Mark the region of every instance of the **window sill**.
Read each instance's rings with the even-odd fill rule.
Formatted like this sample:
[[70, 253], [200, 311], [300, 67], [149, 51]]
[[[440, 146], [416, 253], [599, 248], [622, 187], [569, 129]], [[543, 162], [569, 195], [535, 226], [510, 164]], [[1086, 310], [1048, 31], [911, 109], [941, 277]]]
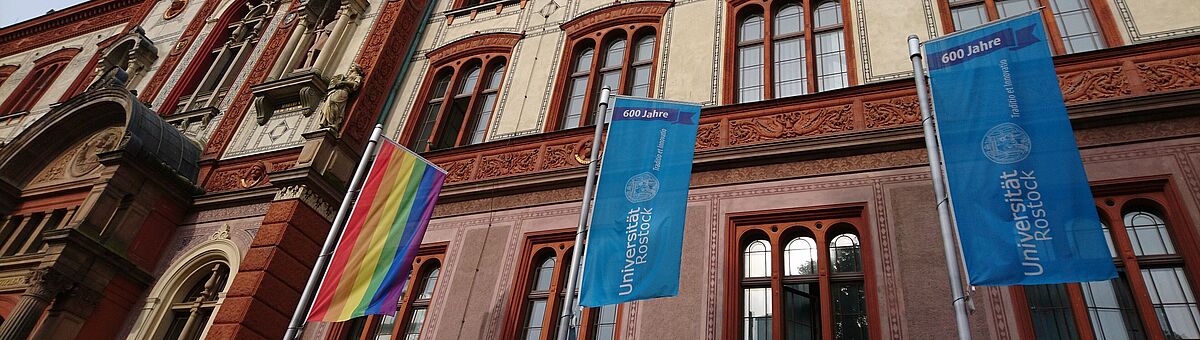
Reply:
[[476, 14], [484, 10], [493, 9], [498, 13], [506, 6], [514, 4], [521, 4], [522, 8], [524, 6], [525, 0], [499, 0], [479, 4], [477, 5], [455, 9], [445, 12], [446, 17], [451, 20], [456, 17], [463, 16], [468, 16], [472, 19], [474, 19]]

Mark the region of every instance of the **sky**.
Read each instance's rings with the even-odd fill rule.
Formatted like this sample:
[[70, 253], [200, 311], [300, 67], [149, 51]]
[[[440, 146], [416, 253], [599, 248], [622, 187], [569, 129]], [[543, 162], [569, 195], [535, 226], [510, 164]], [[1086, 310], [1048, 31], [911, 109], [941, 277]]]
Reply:
[[85, 0], [0, 0], [0, 27], [4, 27], [43, 15], [51, 9], [60, 10], [87, 1]]

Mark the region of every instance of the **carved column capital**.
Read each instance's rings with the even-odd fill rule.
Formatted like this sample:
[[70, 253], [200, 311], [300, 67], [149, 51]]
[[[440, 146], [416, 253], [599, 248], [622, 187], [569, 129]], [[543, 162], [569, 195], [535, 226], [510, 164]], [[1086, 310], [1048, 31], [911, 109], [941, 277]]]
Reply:
[[72, 279], [52, 268], [43, 268], [32, 271], [27, 277], [28, 287], [23, 295], [26, 295], [48, 301], [52, 299], [56, 296], [72, 288], [75, 283]]

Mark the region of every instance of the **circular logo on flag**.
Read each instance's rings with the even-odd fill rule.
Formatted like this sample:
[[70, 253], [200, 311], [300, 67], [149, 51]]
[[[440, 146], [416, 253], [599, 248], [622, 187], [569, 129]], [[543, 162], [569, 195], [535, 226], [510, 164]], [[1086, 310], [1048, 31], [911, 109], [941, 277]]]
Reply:
[[625, 196], [630, 203], [637, 203], [650, 200], [655, 197], [660, 186], [659, 180], [654, 175], [649, 172], [644, 172], [630, 178], [626, 183], [625, 192]]
[[985, 156], [992, 161], [998, 164], [1009, 164], [1018, 162], [1024, 160], [1029, 154], [1031, 150], [1032, 144], [1031, 140], [1027, 134], [1019, 125], [1012, 123], [1003, 123], [995, 126], [988, 130], [984, 136], [981, 143], [982, 150]]

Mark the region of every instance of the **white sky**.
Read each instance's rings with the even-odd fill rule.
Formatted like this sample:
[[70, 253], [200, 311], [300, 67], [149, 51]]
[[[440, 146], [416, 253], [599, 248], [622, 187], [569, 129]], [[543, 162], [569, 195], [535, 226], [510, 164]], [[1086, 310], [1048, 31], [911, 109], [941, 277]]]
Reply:
[[50, 9], [59, 10], [87, 1], [85, 0], [0, 0], [0, 27], [4, 27], [43, 15]]

